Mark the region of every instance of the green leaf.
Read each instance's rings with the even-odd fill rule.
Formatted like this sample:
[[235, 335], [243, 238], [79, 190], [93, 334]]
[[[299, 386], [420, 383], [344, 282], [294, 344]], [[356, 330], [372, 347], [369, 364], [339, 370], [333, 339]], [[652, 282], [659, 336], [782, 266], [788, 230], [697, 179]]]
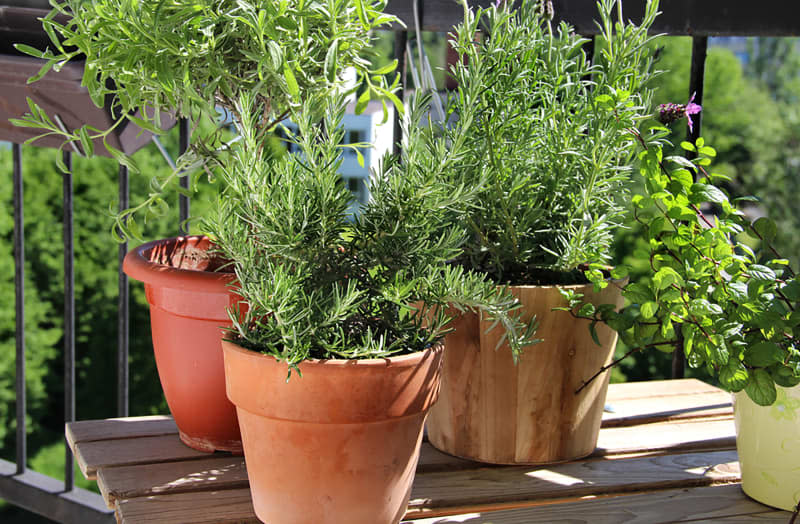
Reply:
[[777, 393], [774, 382], [770, 374], [766, 371], [762, 369], [751, 370], [750, 379], [745, 389], [746, 393], [757, 405], [768, 406], [773, 404], [777, 397]]
[[780, 288], [781, 293], [788, 299], [792, 301], [800, 301], [800, 281], [793, 279]]
[[624, 297], [633, 303], [642, 303], [650, 300], [653, 298], [648, 287], [642, 284], [636, 283], [626, 285], [622, 293]]
[[589, 327], [590, 333], [592, 339], [595, 343], [596, 345], [600, 346], [602, 345], [598, 337], [596, 329], [596, 321], [591, 323]]
[[691, 186], [689, 197], [690, 202], [697, 204], [707, 202], [720, 204], [728, 201], [728, 199], [724, 192], [712, 185], [699, 183], [696, 183]]
[[728, 361], [727, 365], [720, 368], [719, 377], [721, 385], [726, 389], [730, 391], [740, 391], [747, 385], [748, 379], [748, 374], [747, 370], [741, 362], [732, 359]]
[[723, 311], [722, 307], [717, 304], [712, 303], [705, 299], [701, 298], [697, 299], [693, 299], [689, 304], [689, 310], [691, 314], [697, 317], [704, 317], [714, 315], [721, 315]]
[[752, 225], [753, 228], [763, 241], [770, 243], [775, 239], [777, 232], [777, 227], [774, 221], [766, 217], [759, 217]]
[[592, 317], [596, 310], [595, 306], [591, 303], [585, 303], [580, 308], [577, 313], [579, 316], [586, 317]]
[[20, 43], [15, 43], [13, 46], [16, 50], [22, 53], [38, 58], [44, 58], [46, 53], [29, 45], [24, 44]]
[[651, 319], [657, 312], [659, 307], [657, 303], [652, 301], [644, 302], [640, 307], [640, 311], [644, 319]]
[[392, 62], [374, 71], [373, 70], [373, 74], [379, 75], [383, 75], [388, 74], [394, 71], [398, 64], [398, 60], [394, 59]]
[[94, 150], [92, 141], [86, 128], [86, 126], [81, 126], [77, 131], [80, 140], [81, 146], [85, 156], [89, 157], [93, 156]]
[[370, 89], [365, 89], [359, 97], [356, 104], [355, 111], [356, 114], [361, 114], [366, 108], [370, 100]]
[[687, 151], [696, 152], [697, 150], [695, 146], [690, 142], [686, 141], [682, 141], [680, 145], [683, 149]]
[[748, 347], [745, 353], [745, 363], [751, 366], [762, 367], [767, 367], [773, 364], [784, 361], [784, 351], [775, 343], [767, 341], [763, 341], [755, 344]]
[[769, 371], [776, 384], [783, 387], [793, 387], [800, 383], [800, 375], [795, 374], [792, 368], [782, 365], [778, 366], [773, 366]]
[[354, 0], [356, 6], [358, 17], [362, 25], [365, 30], [369, 30], [370, 26], [363, 0]]
[[619, 280], [624, 278], [628, 275], [628, 271], [627, 267], [623, 266], [618, 266], [611, 269], [610, 274], [611, 278], [615, 280]]
[[772, 282], [776, 280], [776, 275], [774, 271], [770, 268], [766, 266], [758, 264], [752, 264], [748, 269], [748, 273], [751, 278], [752, 279], [759, 282]]
[[659, 269], [653, 277], [653, 283], [658, 290], [662, 290], [674, 284], [683, 285], [684, 281], [682, 277], [671, 267], [666, 266]]
[[289, 94], [294, 98], [297, 98], [299, 95], [299, 86], [295, 76], [289, 63], [285, 63], [283, 72]]
[[328, 49], [325, 59], [324, 67], [326, 79], [330, 82], [335, 82], [338, 72], [337, 66], [338, 64], [338, 49], [339, 43], [337, 38]]

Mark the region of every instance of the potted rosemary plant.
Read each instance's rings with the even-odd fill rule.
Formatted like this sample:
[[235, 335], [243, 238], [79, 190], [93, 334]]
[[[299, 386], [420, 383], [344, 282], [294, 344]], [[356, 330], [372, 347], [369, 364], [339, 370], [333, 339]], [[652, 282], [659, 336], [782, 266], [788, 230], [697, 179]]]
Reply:
[[231, 260], [246, 310], [233, 309], [230, 316], [233, 326], [223, 345], [228, 396], [237, 406], [255, 512], [262, 521], [278, 523], [316, 522], [357, 524], [398, 523], [406, 511], [427, 412], [437, 397], [442, 349], [439, 341], [449, 329], [450, 308], [479, 311], [503, 325], [513, 349], [530, 342], [530, 331], [511, 315], [517, 301], [480, 276], [446, 263], [459, 253], [465, 238], [462, 230], [447, 219], [451, 212], [460, 212], [476, 195], [475, 188], [444, 183], [439, 174], [462, 161], [465, 146], [460, 127], [471, 118], [467, 114], [453, 130], [419, 125], [427, 106], [425, 96], [412, 101], [402, 158], [387, 157], [371, 183], [371, 200], [354, 219], [347, 214], [351, 195], [338, 180], [337, 169], [341, 161], [343, 103], [340, 96], [308, 96], [290, 112], [298, 131], [284, 130], [297, 153], [277, 157], [264, 147], [256, 125], [265, 109], [263, 101], [245, 94], [236, 108], [243, 140], [233, 145], [231, 161], [218, 166], [226, 187], [215, 211], [203, 221], [224, 256]]
[[[502, 1], [487, 10], [465, 11], [464, 23], [455, 29], [451, 44], [460, 57], [451, 72], [460, 87], [448, 103], [448, 112], [457, 116], [476, 108], [475, 117], [465, 128], [468, 146], [463, 169], [452, 176], [481, 183], [475, 206], [458, 218], [470, 236], [465, 249], [453, 262], [459, 267], [485, 272], [499, 286], [508, 285], [523, 305], [523, 320], [537, 317], [540, 343], [521, 354], [497, 348], [499, 331], [485, 333], [489, 323], [475, 315], [462, 315], [446, 340], [441, 395], [428, 421], [430, 443], [449, 454], [492, 463], [545, 463], [569, 460], [592, 453], [597, 441], [608, 378], [574, 396], [580, 382], [611, 358], [616, 339], [612, 330], [600, 327], [594, 335], [604, 343], [598, 350], [587, 330], [564, 313], [550, 311], [564, 302], [557, 290], [566, 285], [601, 303], [622, 303], [612, 287], [593, 294], [579, 267], [608, 261], [612, 236], [624, 213], [621, 199], [637, 147], [628, 129], [636, 127], [647, 111], [652, 60], [647, 31], [657, 14], [658, 1], [648, 1], [642, 25], [623, 24], [622, 3], [616, 0], [598, 1], [600, 34], [594, 59], [587, 56], [582, 39], [565, 24], [553, 28], [543, 2], [523, 0], [517, 9]], [[474, 85], [484, 86], [471, 96]]]
[[[685, 352], [689, 366], [706, 368], [723, 389], [734, 392], [734, 407], [743, 490], [762, 503], [792, 511], [800, 501], [800, 473], [796, 467], [800, 459], [800, 349], [796, 335], [800, 321], [800, 280], [771, 244], [776, 234], [776, 224], [765, 216], [752, 221], [716, 184], [727, 179], [709, 168], [716, 152], [700, 138], [695, 144], [684, 142], [682, 147], [696, 156], [691, 160], [682, 156], [664, 157], [661, 148], [645, 146], [640, 156], [641, 172], [645, 180], [644, 193], [633, 197], [635, 219], [641, 224], [649, 246], [638, 255], [650, 270], [644, 279], [627, 284], [621, 291], [631, 304], [617, 313], [612, 305], [587, 306], [579, 293], [568, 293], [569, 310], [593, 323], [604, 323], [617, 331], [632, 353], [648, 349]], [[590, 274], [598, 288], [608, 284]]]
[[[165, 194], [184, 190], [177, 184], [181, 175], [190, 176], [190, 192], [204, 173], [225, 162], [229, 152], [223, 138], [229, 122], [221, 121], [220, 110], [236, 116], [236, 102], [246, 95], [258, 100], [264, 112], [257, 125], [259, 136], [268, 136], [302, 97], [340, 90], [341, 72], [352, 66], [366, 87], [364, 98], [377, 92], [392, 97], [383, 76], [393, 68], [371, 72], [366, 55], [372, 29], [395, 20], [381, 13], [382, 1], [309, 2], [164, 2], [159, 0], [86, 2], [79, 0], [60, 1], [42, 22], [53, 47], [39, 52], [26, 45], [19, 49], [44, 60], [43, 71], [61, 68], [67, 62], [84, 60], [83, 85], [97, 106], [109, 105], [116, 119], [109, 130], [86, 126], [71, 130], [62, 129], [33, 101], [30, 113], [14, 123], [40, 130], [43, 136], [53, 135], [63, 139], [63, 147], [73, 142], [89, 155], [102, 146], [121, 163], [138, 172], [135, 162], [108, 143], [109, 133], [130, 123], [159, 134], [163, 118], [186, 117], [194, 125], [188, 151], [178, 159], [176, 169], [164, 179], [152, 178], [149, 197], [116, 217], [114, 234], [141, 238], [137, 215], [146, 219], [164, 214]], [[130, 276], [144, 282], [151, 307], [153, 343], [163, 389], [184, 443], [196, 449], [242, 451], [234, 407], [226, 400], [220, 343], [222, 325], [229, 325], [226, 310], [238, 300], [231, 285], [235, 277], [210, 250], [209, 238], [195, 236], [168, 239], [144, 244], [130, 252], [123, 267]]]

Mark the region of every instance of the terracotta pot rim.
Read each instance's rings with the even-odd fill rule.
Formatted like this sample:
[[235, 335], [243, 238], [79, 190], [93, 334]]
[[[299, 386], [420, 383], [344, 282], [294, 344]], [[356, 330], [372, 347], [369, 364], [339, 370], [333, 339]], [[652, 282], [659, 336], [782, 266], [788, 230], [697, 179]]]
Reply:
[[204, 287], [212, 288], [209, 291], [216, 291], [221, 287], [226, 289], [228, 284], [236, 280], [235, 274], [231, 273], [183, 269], [152, 262], [143, 253], [161, 245], [185, 241], [196, 243], [208, 237], [201, 235], [188, 235], [156, 240], [142, 244], [128, 252], [124, 259], [123, 270], [130, 277], [148, 284], [166, 287], [186, 287], [186, 283], [198, 288], [198, 291], [204, 291]]
[[[423, 350], [408, 354], [369, 359], [308, 359], [299, 363], [298, 366], [308, 368], [350, 367], [354, 366], [359, 367], [385, 367], [391, 365], [394, 367], [412, 367], [417, 365], [420, 360], [424, 359], [426, 355], [439, 351], [443, 351], [444, 345], [441, 341]], [[280, 362], [274, 355], [263, 353], [257, 351], [244, 348], [235, 342], [227, 339], [223, 339], [223, 348], [248, 355], [252, 358], [271, 358], [278, 362]]]

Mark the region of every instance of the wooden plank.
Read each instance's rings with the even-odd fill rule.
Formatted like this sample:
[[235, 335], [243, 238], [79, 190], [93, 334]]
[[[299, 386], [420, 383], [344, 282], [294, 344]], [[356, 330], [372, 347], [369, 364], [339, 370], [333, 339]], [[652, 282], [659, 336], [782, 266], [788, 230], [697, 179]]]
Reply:
[[118, 521], [127, 524], [184, 524], [188, 523], [199, 524], [256, 524], [260, 522], [255, 516], [251, 500], [249, 489], [234, 489], [197, 493], [184, 493], [119, 500], [117, 512]]
[[[583, 496], [594, 496], [680, 487], [689, 487], [737, 481], [739, 476], [735, 452], [717, 453], [678, 455], [611, 461], [592, 461], [559, 465], [547, 468], [503, 467], [481, 469], [459, 473], [439, 473], [418, 475], [414, 484], [407, 518], [452, 514], [454, 509], [478, 508], [506, 503], [525, 504], [551, 502]], [[131, 524], [194, 522], [199, 523], [216, 522], [223, 523], [256, 522], [247, 488], [143, 496], [118, 500], [117, 513], [122, 523]]]
[[623, 460], [595, 460], [567, 463], [543, 468], [531, 467], [490, 467], [474, 470], [418, 474], [413, 484], [408, 516], [413, 517], [440, 514], [452, 514], [454, 508], [490, 506], [498, 504], [553, 501], [582, 497], [712, 485], [722, 483], [738, 482], [740, 478], [736, 453], [732, 451], [709, 452], [634, 458]]
[[[105, 465], [92, 464], [92, 468], [97, 472], [98, 485], [109, 506], [113, 508], [117, 500], [166, 493], [247, 487], [246, 471], [242, 457], [190, 454], [178, 462], [156, 457], [140, 455], [136, 458], [141, 462], [131, 465], [114, 465], [115, 460], [106, 454]], [[697, 422], [690, 424], [654, 424], [641, 427], [632, 432], [630, 427], [619, 430], [603, 430], [603, 446], [594, 453], [593, 458], [613, 458], [640, 453], [646, 449], [648, 454], [678, 453], [682, 450], [707, 450], [732, 449], [736, 443], [732, 435], [725, 436], [719, 430], [730, 429], [730, 420], [712, 422]], [[492, 466], [450, 456], [437, 450], [427, 443], [423, 443], [416, 475], [432, 473], [450, 474], [456, 471], [481, 471]], [[152, 449], [164, 449], [159, 444]], [[130, 457], [118, 457], [128, 461]]]
[[606, 403], [615, 409], [613, 413], [604, 413], [602, 425], [605, 428], [665, 421], [700, 418], [728, 416], [732, 416], [732, 404], [730, 394], [722, 391], [704, 394], [677, 395], [638, 399], [630, 399]]
[[65, 432], [69, 445], [74, 448], [74, 444], [82, 442], [151, 436], [177, 434], [178, 430], [171, 416], [157, 415], [141, 417], [115, 418], [103, 420], [90, 420], [73, 422], [66, 424]]
[[605, 412], [603, 416], [603, 427], [612, 427], [672, 420], [728, 415], [732, 414], [731, 394], [696, 379], [680, 379], [614, 384], [609, 385], [606, 403], [614, 409], [613, 413]]
[[654, 397], [717, 394], [723, 390], [696, 379], [673, 379], [671, 380], [662, 380], [631, 382], [610, 384], [608, 389], [607, 402], [617, 402], [625, 400], [653, 399]]
[[83, 442], [77, 443], [74, 448], [76, 460], [82, 472], [87, 479], [96, 480], [97, 470], [105, 467], [155, 463], [159, 462], [188, 460], [202, 458], [207, 458], [213, 455], [195, 450], [183, 444], [176, 435], [165, 435], [161, 436]]
[[675, 489], [652, 493], [618, 496], [598, 499], [594, 498], [578, 501], [552, 505], [542, 505], [517, 509], [463, 513], [447, 517], [425, 518], [407, 521], [403, 524], [489, 524], [528, 524], [561, 522], [595, 524], [655, 524], [671, 522], [712, 522], [716, 523], [755, 522], [787, 524], [790, 516], [788, 512], [770, 509], [746, 497], [738, 484], [731, 484], [691, 489]]
[[[715, 418], [701, 418], [607, 428], [601, 429], [596, 450], [590, 457], [612, 459], [630, 455], [678, 453], [696, 451], [735, 450], [735, 428], [732, 416], [723, 416]], [[448, 455], [437, 450], [425, 441], [422, 446], [417, 472], [422, 473], [475, 469], [487, 465]]]
[[597, 448], [593, 456], [611, 456], [632, 453], [665, 452], [679, 452], [703, 450], [712, 450], [735, 449], [735, 427], [732, 415], [712, 419], [693, 419], [677, 422], [667, 422], [610, 428], [602, 429], [599, 436]]
[[243, 456], [214, 456], [206, 459], [130, 466], [108, 467], [99, 470], [97, 476], [98, 485], [104, 498], [110, 507], [115, 507], [118, 500], [169, 493], [178, 493], [196, 491], [207, 491], [249, 487]]

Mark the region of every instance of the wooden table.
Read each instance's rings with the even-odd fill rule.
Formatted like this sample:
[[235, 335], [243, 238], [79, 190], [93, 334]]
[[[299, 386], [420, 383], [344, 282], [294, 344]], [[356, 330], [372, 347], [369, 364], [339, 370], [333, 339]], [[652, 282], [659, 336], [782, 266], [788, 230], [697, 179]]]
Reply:
[[[694, 379], [611, 385], [607, 401], [615, 412], [605, 414], [596, 452], [587, 459], [545, 467], [523, 466], [489, 466], [447, 456], [424, 442], [405, 522], [420, 524], [468, 523], [525, 524], [538, 522], [611, 523], [704, 522], [788, 522], [791, 515], [751, 501], [741, 492], [730, 395]], [[97, 480], [102, 495], [121, 523], [258, 523], [253, 512], [243, 458], [224, 453], [206, 454], [187, 448], [179, 440], [171, 417], [157, 416], [74, 422], [66, 426], [67, 439], [85, 476]]]

